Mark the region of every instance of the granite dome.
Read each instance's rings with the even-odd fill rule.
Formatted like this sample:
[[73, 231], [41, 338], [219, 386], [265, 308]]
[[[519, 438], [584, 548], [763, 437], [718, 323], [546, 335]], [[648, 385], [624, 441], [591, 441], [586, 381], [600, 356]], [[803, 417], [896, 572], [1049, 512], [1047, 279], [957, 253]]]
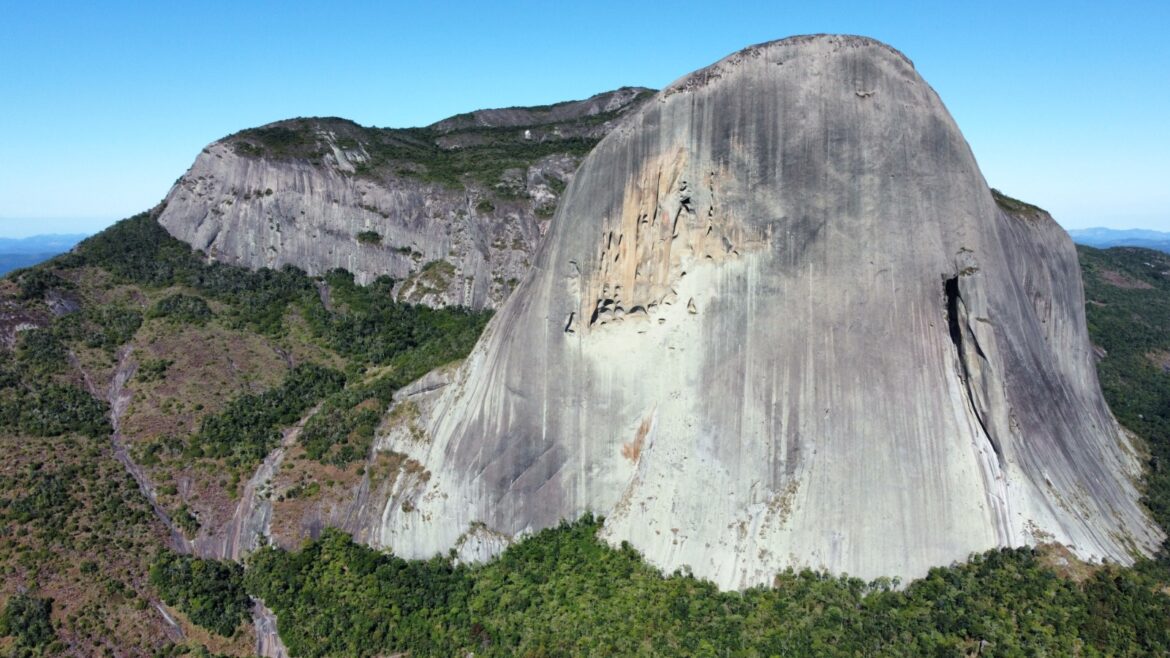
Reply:
[[604, 535], [610, 542], [628, 541], [663, 569], [686, 568], [727, 588], [767, 583], [779, 569], [804, 566], [864, 577], [915, 576], [989, 548], [1061, 541], [1085, 559], [1127, 562], [1157, 546], [1162, 537], [1138, 502], [1139, 460], [1100, 396], [1087, 336], [1076, 254], [1068, 236], [1042, 211], [1008, 211], [997, 204], [956, 124], [905, 56], [872, 39], [818, 34], [750, 47], [672, 84], [617, 125], [584, 161], [570, 184], [526, 278], [498, 312], [471, 356], [455, 374], [435, 376], [399, 397], [416, 412], [381, 439], [380, 447], [407, 454], [425, 466], [427, 476], [400, 480], [374, 537], [400, 555], [426, 556], [455, 547], [465, 558], [487, 556], [518, 535], [591, 511], [606, 516]]

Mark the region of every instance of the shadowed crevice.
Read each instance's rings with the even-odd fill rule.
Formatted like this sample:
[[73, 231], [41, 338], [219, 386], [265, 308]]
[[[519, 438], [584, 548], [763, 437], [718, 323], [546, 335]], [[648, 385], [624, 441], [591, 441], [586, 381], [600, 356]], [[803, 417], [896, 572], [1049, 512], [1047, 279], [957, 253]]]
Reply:
[[977, 364], [970, 363], [967, 346], [968, 341], [973, 352], [982, 360], [986, 358], [982, 350], [969, 331], [964, 332], [965, 314], [958, 282], [958, 275], [944, 280], [944, 293], [946, 304], [948, 330], [951, 341], [955, 349], [960, 370], [959, 374], [966, 394], [968, 403], [973, 411], [982, 432], [987, 438], [1001, 467], [1005, 465], [1000, 443], [990, 430], [984, 418], [984, 413], [974, 389]]

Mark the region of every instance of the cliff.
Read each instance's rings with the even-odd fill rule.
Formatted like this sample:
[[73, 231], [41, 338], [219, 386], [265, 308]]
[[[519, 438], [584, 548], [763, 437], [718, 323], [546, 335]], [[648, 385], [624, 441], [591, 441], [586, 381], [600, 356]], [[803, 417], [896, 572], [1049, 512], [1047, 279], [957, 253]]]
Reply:
[[498, 306], [528, 268], [531, 255], [578, 163], [617, 119], [649, 98], [649, 89], [625, 88], [588, 99], [540, 108], [486, 110], [450, 118], [425, 129], [369, 129], [342, 119], [295, 119], [246, 130], [208, 145], [168, 194], [159, 221], [173, 235], [219, 261], [255, 268], [293, 265], [315, 275], [339, 267], [353, 272], [361, 284], [386, 274], [400, 282], [395, 292], [403, 300], [438, 306], [457, 304], [477, 308]]
[[1090, 352], [1074, 246], [1043, 211], [993, 197], [955, 123], [907, 58], [887, 46], [865, 38], [814, 35], [751, 47], [677, 81], [623, 120], [586, 158], [568, 189], [528, 275], [495, 316], [469, 359], [453, 378], [399, 396], [413, 411], [380, 444], [423, 463], [427, 477], [400, 482], [383, 514], [377, 542], [406, 556], [427, 556], [455, 547], [467, 558], [485, 557], [515, 537], [591, 511], [607, 516], [603, 534], [612, 543], [628, 541], [664, 570], [686, 568], [727, 588], [766, 583], [784, 567], [812, 567], [864, 577], [913, 577], [991, 547], [1061, 541], [1084, 559], [1130, 562], [1162, 539], [1138, 502], [1139, 460], [1101, 398]]

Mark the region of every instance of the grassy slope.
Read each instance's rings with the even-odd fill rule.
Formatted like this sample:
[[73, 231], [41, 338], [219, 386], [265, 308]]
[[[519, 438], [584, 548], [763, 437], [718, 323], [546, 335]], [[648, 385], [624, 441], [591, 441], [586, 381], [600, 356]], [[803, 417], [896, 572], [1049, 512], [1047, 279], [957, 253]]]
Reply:
[[[125, 221], [84, 244], [79, 251], [0, 281], [0, 303], [21, 318], [39, 318], [40, 328], [19, 333], [14, 350], [0, 349], [0, 448], [8, 455], [0, 485], [2, 604], [47, 600], [58, 643], [86, 655], [100, 655], [107, 647], [132, 656], [183, 650], [158, 608], [165, 596], [146, 576], [155, 553], [167, 545], [170, 531], [115, 457], [114, 445], [123, 445], [151, 484], [151, 495], [180, 533], [192, 538], [203, 524], [215, 528], [231, 515], [241, 484], [283, 429], [319, 402], [339, 417], [368, 415], [373, 397], [375, 425], [394, 389], [436, 366], [464, 355], [487, 320], [485, 314], [413, 307], [392, 302], [387, 281], [362, 289], [341, 273], [317, 281], [295, 270], [254, 272], [206, 263], [168, 235], [146, 214]], [[342, 437], [326, 433], [317, 437], [317, 459], [299, 459], [299, 477], [310, 480], [339, 471], [358, 473], [373, 431], [362, 426]], [[209, 603], [187, 597], [171, 609], [192, 645], [243, 656], [252, 650], [250, 626], [241, 626], [226, 638], [193, 626], [181, 612]], [[106, 416], [118, 389], [125, 392], [113, 445]], [[318, 386], [321, 376], [293, 382], [306, 367], [335, 373], [333, 386]], [[332, 287], [332, 309], [324, 309], [317, 286]], [[65, 391], [50, 406], [41, 402], [45, 391]], [[355, 386], [332, 393], [348, 374]], [[23, 652], [10, 637], [0, 647]], [[70, 310], [59, 318], [51, 310], [64, 304]]]

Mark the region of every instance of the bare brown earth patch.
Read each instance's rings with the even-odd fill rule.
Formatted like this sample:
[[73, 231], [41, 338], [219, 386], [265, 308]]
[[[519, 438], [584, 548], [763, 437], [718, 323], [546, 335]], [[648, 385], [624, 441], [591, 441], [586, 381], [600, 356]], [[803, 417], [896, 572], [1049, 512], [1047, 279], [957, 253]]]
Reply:
[[[274, 503], [270, 532], [273, 543], [287, 549], [295, 549], [308, 539], [316, 537], [325, 527], [334, 527], [353, 534], [358, 541], [373, 541], [373, 537], [366, 536], [370, 519], [378, 518], [400, 479], [407, 478], [406, 485], [415, 484], [419, 489], [429, 481], [430, 474], [421, 463], [401, 453], [391, 451], [379, 452], [371, 462], [361, 462], [342, 467], [317, 462], [308, 458], [300, 445], [291, 447], [280, 471], [271, 484], [268, 494]], [[399, 503], [406, 512], [412, 511], [413, 504], [408, 496]]]
[[1117, 271], [1105, 269], [1100, 269], [1098, 274], [1102, 280], [1109, 284], [1119, 288], [1128, 289], [1151, 289], [1153, 286], [1145, 282], [1135, 279]]
[[1164, 372], [1170, 372], [1170, 351], [1164, 350], [1156, 350], [1147, 353], [1145, 355], [1148, 360]]
[[[215, 321], [204, 326], [176, 325], [163, 320], [148, 320], [129, 349], [137, 366], [137, 373], [126, 385], [134, 394], [121, 423], [123, 434], [136, 462], [143, 466], [156, 488], [161, 506], [174, 512], [186, 507], [202, 526], [219, 527], [232, 516], [241, 476], [215, 461], [189, 458], [182, 453], [188, 438], [198, 431], [202, 417], [220, 412], [234, 399], [249, 393], [258, 393], [279, 384], [288, 369], [287, 361], [262, 337], [222, 327]], [[147, 365], [166, 363], [161, 375], [147, 376]]]
[[1057, 543], [1043, 543], [1036, 547], [1039, 557], [1039, 562], [1062, 577], [1080, 583], [1090, 578], [1104, 567], [1084, 562], [1065, 546]]
[[636, 463], [640, 457], [643, 446], [651, 424], [652, 417], [647, 417], [641, 423], [632, 441], [622, 445], [621, 450], [622, 456], [632, 462]]
[[280, 470], [269, 487], [273, 508], [270, 533], [274, 544], [294, 550], [305, 540], [315, 537], [326, 526], [334, 511], [354, 501], [356, 488], [361, 485], [365, 473], [364, 462], [357, 462], [344, 467], [321, 463], [308, 458], [303, 447], [298, 444], [289, 448]]

